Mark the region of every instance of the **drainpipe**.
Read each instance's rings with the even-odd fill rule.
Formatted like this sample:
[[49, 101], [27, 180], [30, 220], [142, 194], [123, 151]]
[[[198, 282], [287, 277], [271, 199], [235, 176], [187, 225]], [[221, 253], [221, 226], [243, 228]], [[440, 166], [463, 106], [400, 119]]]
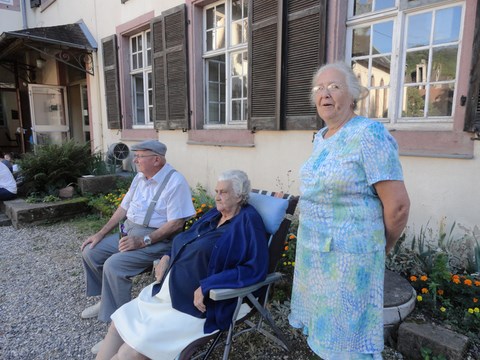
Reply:
[[27, 17], [26, 10], [26, 0], [22, 0], [21, 8], [23, 24], [23, 29], [27, 29], [28, 27]]

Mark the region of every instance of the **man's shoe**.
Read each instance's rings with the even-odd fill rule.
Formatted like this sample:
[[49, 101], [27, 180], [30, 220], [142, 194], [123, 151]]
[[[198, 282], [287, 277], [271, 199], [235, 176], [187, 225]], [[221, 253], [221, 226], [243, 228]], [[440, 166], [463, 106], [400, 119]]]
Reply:
[[97, 317], [100, 309], [101, 302], [98, 302], [98, 303], [85, 309], [81, 314], [81, 318], [86, 319]]
[[91, 352], [96, 355], [99, 351], [101, 346], [102, 346], [103, 342], [103, 340], [101, 340], [92, 347]]

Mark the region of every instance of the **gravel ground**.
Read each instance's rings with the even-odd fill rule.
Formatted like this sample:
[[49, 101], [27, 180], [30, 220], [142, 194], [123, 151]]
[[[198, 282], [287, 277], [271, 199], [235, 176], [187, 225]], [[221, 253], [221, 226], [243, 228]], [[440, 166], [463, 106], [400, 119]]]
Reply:
[[[40, 359], [93, 359], [90, 348], [105, 335], [108, 326], [95, 320], [82, 320], [79, 315], [84, 308], [95, 303], [97, 298], [86, 298], [84, 277], [80, 253], [80, 245], [87, 234], [81, 233], [69, 222], [16, 230], [12, 227], [0, 227], [0, 359], [8, 360], [17, 359], [27, 360]], [[288, 326], [286, 319], [289, 307], [285, 304], [276, 304], [272, 308], [272, 313], [290, 341], [292, 350], [289, 354], [276, 347], [262, 337], [242, 336], [234, 345], [230, 359], [234, 360], [255, 359], [301, 360], [318, 359], [309, 349], [302, 334]], [[136, 278], [133, 292], [135, 296], [152, 279], [146, 274]], [[404, 359], [401, 355], [387, 348], [383, 355], [385, 360]], [[212, 359], [221, 359], [220, 353], [216, 351]]]

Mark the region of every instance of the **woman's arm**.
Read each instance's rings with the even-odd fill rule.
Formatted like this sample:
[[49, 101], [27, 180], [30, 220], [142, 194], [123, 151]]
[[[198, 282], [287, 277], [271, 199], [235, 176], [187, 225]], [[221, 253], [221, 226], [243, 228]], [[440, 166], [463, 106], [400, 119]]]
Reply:
[[155, 268], [155, 277], [157, 281], [161, 281], [165, 273], [165, 272], [168, 268], [170, 260], [170, 256], [166, 255], [164, 255], [156, 265]]
[[408, 218], [410, 205], [410, 201], [403, 181], [381, 181], [374, 184], [374, 186], [383, 206], [383, 213], [386, 238], [386, 253], [388, 254], [393, 247], [405, 228]]

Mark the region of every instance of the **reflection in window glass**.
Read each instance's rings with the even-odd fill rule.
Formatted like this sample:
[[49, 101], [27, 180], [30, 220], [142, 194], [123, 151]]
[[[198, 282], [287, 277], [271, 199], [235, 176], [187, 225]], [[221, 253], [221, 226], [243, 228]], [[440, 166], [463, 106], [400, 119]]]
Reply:
[[461, 14], [461, 6], [456, 7], [438, 10], [435, 17], [435, 24], [433, 44], [438, 44], [442, 43], [458, 41], [459, 37]]
[[372, 6], [373, 0], [355, 0], [354, 7], [354, 15], [359, 15], [367, 13], [372, 11]]
[[457, 60], [458, 46], [449, 46], [447, 47], [438, 47], [433, 49], [432, 60], [432, 67], [431, 80], [437, 82], [437, 81], [454, 80], [456, 76], [456, 66]]
[[225, 117], [224, 110], [225, 112], [225, 98], [224, 94], [225, 88], [225, 57], [222, 55], [208, 59], [207, 60], [207, 76], [208, 82], [207, 101], [208, 107], [207, 118], [207, 122], [213, 124], [223, 124]]
[[402, 114], [403, 117], [422, 117], [426, 114], [424, 112], [425, 104], [425, 95], [426, 91], [424, 87], [414, 87], [408, 86], [404, 87]]
[[453, 84], [441, 84], [439, 85], [434, 85], [430, 86], [429, 92], [428, 111], [428, 116], [452, 116], [453, 100], [454, 88]]
[[374, 10], [377, 11], [386, 9], [391, 8], [395, 6], [395, 0], [376, 0], [375, 3]]
[[373, 45], [372, 54], [380, 53], [390, 53], [392, 50], [393, 28], [393, 22], [389, 21], [390, 22], [386, 22], [380, 23], [373, 25], [372, 37]]
[[429, 56], [429, 50], [422, 50], [420, 51], [411, 51], [406, 54], [405, 77], [405, 83], [425, 83], [427, 80], [428, 60]]
[[408, 19], [408, 23], [407, 46], [409, 48], [416, 47], [428, 45], [430, 42], [430, 38], [432, 19], [432, 13], [431, 12], [410, 16]]
[[370, 27], [363, 27], [361, 28], [357, 28], [353, 30], [352, 52], [352, 56], [357, 57], [355, 56], [360, 56], [369, 55], [370, 41]]

